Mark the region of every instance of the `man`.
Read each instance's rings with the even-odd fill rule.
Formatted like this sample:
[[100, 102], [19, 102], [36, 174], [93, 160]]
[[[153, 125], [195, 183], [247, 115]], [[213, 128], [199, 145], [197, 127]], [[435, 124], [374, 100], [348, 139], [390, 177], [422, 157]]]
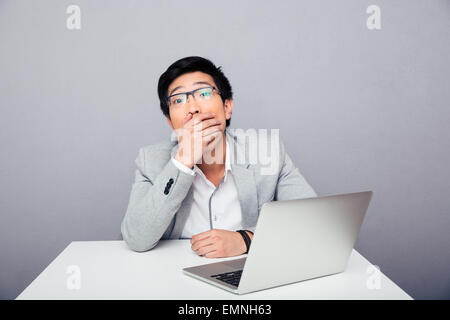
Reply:
[[[123, 238], [131, 249], [137, 251], [146, 251], [155, 247], [160, 239], [191, 239], [191, 247], [198, 255], [210, 258], [236, 256], [248, 251], [261, 207], [265, 202], [313, 197], [317, 196], [315, 192], [295, 167], [280, 141], [258, 137], [259, 141], [264, 140], [271, 150], [270, 162], [275, 165], [269, 174], [263, 172], [263, 165], [248, 158], [255, 159], [255, 141], [234, 133], [228, 128], [234, 106], [231, 85], [221, 70], [210, 61], [200, 57], [187, 57], [173, 63], [159, 78], [158, 89], [161, 109], [177, 138], [141, 148], [136, 161], [137, 167], [135, 181], [132, 187], [128, 208], [121, 226]], [[241, 163], [233, 163], [236, 157], [241, 159]]]

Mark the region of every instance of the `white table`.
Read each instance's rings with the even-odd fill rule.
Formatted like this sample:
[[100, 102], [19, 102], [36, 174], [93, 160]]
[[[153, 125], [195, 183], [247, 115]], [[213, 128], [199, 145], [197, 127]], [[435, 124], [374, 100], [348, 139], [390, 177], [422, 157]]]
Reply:
[[[168, 240], [160, 242], [155, 249], [142, 253], [134, 252], [128, 248], [124, 241], [81, 241], [72, 242], [16, 299], [224, 299], [228, 300], [241, 299], [404, 299], [412, 298], [383, 274], [379, 273], [379, 288], [367, 284], [369, 278], [375, 274], [368, 272], [371, 265], [363, 256], [353, 249], [346, 272], [243, 295], [236, 295], [183, 274], [181, 268], [235, 258], [211, 259], [197, 256], [190, 248], [190, 240]], [[76, 287], [77, 282], [81, 287]]]

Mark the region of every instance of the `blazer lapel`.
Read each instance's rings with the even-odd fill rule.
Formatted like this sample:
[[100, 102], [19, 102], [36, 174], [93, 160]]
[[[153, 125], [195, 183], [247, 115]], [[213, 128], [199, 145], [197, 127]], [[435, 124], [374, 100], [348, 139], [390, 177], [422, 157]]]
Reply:
[[241, 208], [242, 216], [243, 221], [242, 222], [243, 227], [246, 228], [254, 227], [256, 224], [258, 216], [258, 211], [257, 190], [253, 171], [250, 166], [250, 164], [244, 165], [232, 164], [232, 174], [235, 181], [236, 187], [238, 192], [238, 196]]
[[[226, 129], [227, 138], [230, 146], [230, 158], [232, 173], [236, 186], [240, 203], [243, 222], [242, 223], [244, 228], [255, 227], [258, 217], [258, 203], [257, 188], [254, 173], [253, 166], [249, 163], [248, 150], [244, 147], [245, 141], [239, 141], [237, 136], [234, 134], [233, 129]], [[245, 160], [242, 164], [237, 161], [240, 157], [236, 157], [238, 153], [245, 156]]]

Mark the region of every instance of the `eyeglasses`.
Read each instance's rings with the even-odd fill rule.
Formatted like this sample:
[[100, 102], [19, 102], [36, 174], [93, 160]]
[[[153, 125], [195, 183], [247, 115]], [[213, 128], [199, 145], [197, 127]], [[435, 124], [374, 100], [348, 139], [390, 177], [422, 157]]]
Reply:
[[192, 95], [196, 101], [200, 102], [210, 100], [212, 97], [215, 90], [219, 95], [220, 93], [214, 86], [207, 87], [199, 88], [189, 92], [180, 93], [172, 95], [167, 98], [167, 101], [169, 105], [175, 107], [184, 106], [186, 103], [189, 95]]

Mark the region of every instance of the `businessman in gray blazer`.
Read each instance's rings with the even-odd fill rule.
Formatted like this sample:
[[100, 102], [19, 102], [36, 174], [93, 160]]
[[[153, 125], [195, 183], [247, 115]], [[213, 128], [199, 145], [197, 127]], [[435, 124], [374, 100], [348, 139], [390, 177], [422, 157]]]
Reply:
[[[136, 163], [137, 167], [127, 210], [121, 225], [122, 237], [132, 250], [143, 252], [154, 248], [161, 239], [191, 239], [191, 248], [197, 254], [208, 258], [236, 256], [247, 252], [253, 236], [261, 207], [265, 202], [313, 197], [318, 196], [294, 165], [275, 131], [269, 135], [254, 131], [233, 130], [228, 128], [233, 108], [232, 88], [221, 69], [205, 58], [197, 57], [187, 57], [174, 62], [161, 76], [157, 85], [161, 109], [174, 133], [171, 138], [160, 143], [140, 148]], [[269, 149], [271, 155], [267, 158], [262, 157]]]

